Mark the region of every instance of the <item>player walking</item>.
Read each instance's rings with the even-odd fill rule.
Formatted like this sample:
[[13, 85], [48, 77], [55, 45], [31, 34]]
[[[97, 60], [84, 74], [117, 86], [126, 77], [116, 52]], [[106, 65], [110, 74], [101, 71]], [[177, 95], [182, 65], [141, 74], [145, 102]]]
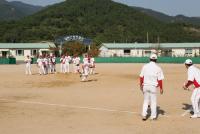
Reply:
[[31, 75], [32, 74], [31, 69], [31, 61], [32, 61], [29, 55], [27, 55], [27, 58], [23, 61], [26, 63], [25, 68], [26, 75], [29, 75], [27, 74]]
[[151, 120], [155, 120], [157, 117], [157, 99], [156, 95], [157, 91], [157, 87], [160, 87], [160, 93], [163, 94], [163, 90], [162, 81], [164, 78], [163, 72], [161, 68], [156, 64], [157, 60], [157, 56], [156, 54], [152, 54], [150, 57], [150, 62], [147, 64], [143, 66], [140, 76], [140, 88], [144, 95], [143, 109], [142, 114], [142, 119], [145, 121], [147, 118], [147, 114], [148, 106], [150, 103], [151, 110], [151, 114], [150, 118]]
[[192, 61], [191, 59], [187, 59], [185, 62], [185, 66], [188, 70], [188, 79], [187, 79], [188, 81], [184, 84], [183, 88], [186, 90], [188, 90], [188, 87], [193, 84], [195, 87], [192, 94], [191, 99], [193, 109], [194, 113], [191, 117], [192, 118], [200, 118], [200, 110], [199, 106], [200, 98], [200, 69], [199, 69], [193, 65]]

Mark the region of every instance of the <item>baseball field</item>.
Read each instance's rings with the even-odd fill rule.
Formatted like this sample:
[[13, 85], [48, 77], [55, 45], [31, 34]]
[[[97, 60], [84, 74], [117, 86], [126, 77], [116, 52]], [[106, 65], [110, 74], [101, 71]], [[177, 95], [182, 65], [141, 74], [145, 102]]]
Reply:
[[[162, 95], [158, 94], [158, 119], [155, 121], [142, 121], [140, 114], [143, 102], [143, 95], [139, 88], [139, 74], [143, 64], [97, 64], [96, 73], [97, 74], [89, 76], [88, 82], [80, 82], [80, 78], [78, 74], [54, 74], [42, 76], [38, 75], [38, 71], [36, 65], [32, 65], [33, 76], [25, 75], [24, 69], [24, 65], [0, 65], [0, 134], [146, 134], [144, 133], [151, 134], [200, 134], [200, 119], [190, 119], [189, 109], [191, 105], [190, 98], [192, 91], [183, 91], [182, 86], [187, 77], [187, 71], [183, 64], [160, 64], [164, 72], [165, 77], [164, 84], [164, 94]], [[59, 65], [57, 67], [59, 71]]]

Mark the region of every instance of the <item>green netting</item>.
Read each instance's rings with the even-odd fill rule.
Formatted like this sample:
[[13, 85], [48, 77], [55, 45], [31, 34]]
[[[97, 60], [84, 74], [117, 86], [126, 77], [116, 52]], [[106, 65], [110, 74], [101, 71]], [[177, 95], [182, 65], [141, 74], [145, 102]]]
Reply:
[[[110, 58], [104, 57], [96, 57], [95, 60], [96, 63], [145, 63], [149, 62], [149, 57], [108, 57]], [[158, 59], [158, 63], [175, 63], [180, 64], [184, 63], [185, 60], [189, 58], [188, 57], [159, 57]], [[194, 58], [190, 58], [195, 64], [200, 64], [200, 57], [192, 57]], [[58, 63], [60, 63], [60, 58], [57, 58], [56, 61]], [[36, 59], [34, 57], [33, 62], [34, 63], [36, 63]], [[82, 62], [82, 57], [81, 60]]]
[[16, 64], [16, 59], [14, 58], [0, 58], [0, 64]]

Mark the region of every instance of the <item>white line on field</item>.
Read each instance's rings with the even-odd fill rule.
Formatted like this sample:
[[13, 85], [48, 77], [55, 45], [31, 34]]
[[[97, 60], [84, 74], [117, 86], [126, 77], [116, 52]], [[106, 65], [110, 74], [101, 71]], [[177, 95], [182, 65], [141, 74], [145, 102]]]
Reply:
[[52, 106], [63, 107], [67, 108], [80, 109], [94, 110], [98, 111], [113, 112], [121, 113], [134, 114], [139, 114], [136, 112], [127, 111], [121, 110], [109, 109], [105, 108], [93, 107], [77, 106], [71, 105], [57, 104], [47, 103], [39, 102], [23, 101], [19, 101], [4, 99], [0, 99], [2, 101], [14, 101], [16, 103], [31, 104], [39, 105]]
[[[111, 112], [122, 113], [133, 114], [137, 115], [136, 114], [140, 115], [139, 113], [135, 112], [122, 110], [110, 109], [106, 108], [94, 107], [78, 106], [72, 105], [56, 104], [50, 103], [37, 102], [29, 101], [19, 101], [7, 99], [0, 99], [0, 101], [8, 101], [17, 103], [28, 104], [39, 105], [50, 106], [54, 106], [66, 108], [80, 109], [93, 110], [98, 111]], [[171, 116], [167, 115], [159, 115], [159, 116], [168, 118]]]

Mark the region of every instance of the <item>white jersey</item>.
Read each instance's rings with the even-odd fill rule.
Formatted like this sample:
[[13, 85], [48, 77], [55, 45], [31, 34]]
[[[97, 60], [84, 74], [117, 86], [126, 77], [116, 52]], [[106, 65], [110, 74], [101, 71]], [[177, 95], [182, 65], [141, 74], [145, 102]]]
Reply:
[[49, 63], [49, 59], [47, 58], [45, 58], [43, 59], [44, 65], [48, 65]]
[[33, 61], [29, 58], [27, 58], [23, 61], [27, 64], [31, 64], [31, 61]]
[[69, 56], [65, 56], [64, 61], [65, 59], [65, 63], [69, 63], [71, 61], [71, 57]]
[[90, 59], [90, 63], [93, 67], [95, 60], [94, 58], [93, 58]]
[[52, 57], [51, 60], [52, 63], [55, 64], [56, 64], [56, 57]]
[[200, 69], [199, 69], [193, 65], [189, 67], [188, 70], [188, 81], [192, 81], [194, 85], [196, 88], [200, 87]]
[[80, 57], [75, 57], [74, 59], [73, 57], [73, 62], [75, 65], [79, 65], [80, 63]]
[[65, 58], [60, 58], [60, 60], [61, 64], [65, 64]]
[[164, 78], [163, 72], [161, 68], [154, 62], [151, 62], [143, 66], [140, 76], [140, 77], [144, 77], [144, 86], [157, 86], [158, 84], [158, 80], [163, 80]]
[[84, 65], [89, 64], [88, 58], [83, 58], [83, 63]]
[[37, 64], [40, 66], [44, 65], [43, 64], [43, 59], [39, 58], [37, 60]]

